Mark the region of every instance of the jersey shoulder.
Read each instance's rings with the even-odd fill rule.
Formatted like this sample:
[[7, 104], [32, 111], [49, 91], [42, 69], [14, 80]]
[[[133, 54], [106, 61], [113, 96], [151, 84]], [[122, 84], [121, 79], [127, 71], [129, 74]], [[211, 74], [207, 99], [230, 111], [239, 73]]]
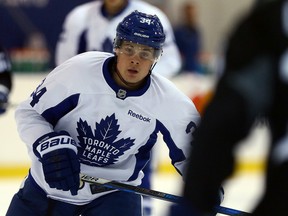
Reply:
[[82, 74], [85, 70], [92, 68], [100, 63], [102, 63], [106, 59], [114, 56], [114, 54], [109, 53], [105, 52], [95, 51], [89, 51], [77, 55], [69, 59], [65, 62], [59, 66], [55, 68], [56, 71], [61, 70], [67, 70], [68, 67], [70, 69], [76, 73], [77, 70], [83, 71], [81, 72]]
[[155, 90], [157, 93], [158, 94], [162, 94], [164, 98], [167, 98], [167, 101], [177, 101], [183, 100], [189, 103], [192, 103], [191, 99], [178, 88], [173, 82], [168, 79], [157, 73], [153, 73], [151, 76], [151, 81], [153, 86], [154, 85]]
[[98, 13], [94, 11], [100, 10], [101, 4], [101, 2], [99, 1], [94, 1], [90, 2], [77, 6], [68, 13], [65, 20], [66, 25], [69, 24], [74, 24], [74, 25], [78, 23], [85, 23], [88, 18], [92, 12], [94, 13]]
[[[199, 121], [200, 115], [191, 99], [185, 94], [171, 81], [160, 75], [156, 74], [151, 74], [151, 87], [152, 91], [151, 95], [157, 95], [153, 103], [155, 108], [158, 112], [157, 114], [160, 121], [170, 119], [170, 120], [181, 119], [193, 118], [197, 122]], [[156, 107], [161, 107], [157, 110]]]
[[70, 89], [75, 89], [72, 91], [79, 89], [84, 89], [82, 88], [88, 89], [89, 84], [95, 82], [99, 83], [97, 80], [103, 79], [103, 65], [106, 60], [114, 56], [113, 54], [109, 53], [94, 51], [90, 51], [75, 56], [66, 61], [57, 67], [48, 75], [49, 79], [55, 82], [63, 84], [65, 83], [65, 86]]
[[78, 14], [85, 13], [90, 10], [92, 9], [99, 8], [100, 8], [101, 4], [101, 1], [93, 1], [91, 2], [85, 3], [77, 6], [72, 9], [68, 14], [69, 15], [74, 15]]

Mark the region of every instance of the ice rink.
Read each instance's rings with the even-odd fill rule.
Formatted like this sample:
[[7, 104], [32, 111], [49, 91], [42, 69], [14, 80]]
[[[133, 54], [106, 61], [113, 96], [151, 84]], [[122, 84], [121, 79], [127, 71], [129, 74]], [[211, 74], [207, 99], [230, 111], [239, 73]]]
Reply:
[[[262, 191], [262, 178], [260, 174], [253, 173], [255, 174], [242, 174], [229, 180], [225, 186], [225, 198], [222, 204], [224, 206], [235, 209], [249, 212], [253, 207], [258, 198]], [[17, 191], [22, 180], [21, 178], [0, 178], [0, 215], [4, 216], [10, 202], [10, 200], [14, 193]], [[159, 173], [154, 176], [154, 189], [173, 194], [179, 195], [181, 183], [182, 180], [175, 174], [159, 174]], [[153, 199], [153, 203], [154, 207], [154, 212], [153, 216], [166, 216], [170, 203], [165, 201]], [[222, 215], [221, 213], [216, 215]]]
[[[259, 195], [261, 195], [263, 182], [262, 177], [260, 173], [242, 173], [228, 180], [224, 187], [225, 189], [225, 198], [222, 204], [222, 206], [248, 212], [250, 212], [253, 207], [258, 199]], [[182, 180], [175, 174], [171, 174], [159, 173], [154, 176], [153, 184], [154, 189], [164, 192], [170, 193], [176, 195], [180, 195], [180, 189], [182, 184]], [[22, 178], [17, 178], [0, 178], [0, 215], [4, 216], [10, 202], [12, 196], [18, 189], [21, 183]], [[165, 201], [153, 199], [154, 212], [153, 216], [166, 216], [170, 203]], [[222, 215], [221, 213], [216, 215]]]
[[[11, 98], [11, 104], [8, 112], [0, 117], [1, 122], [0, 127], [1, 134], [0, 139], [1, 150], [0, 155], [0, 216], [4, 216], [12, 196], [18, 189], [24, 176], [25, 170], [29, 165], [29, 160], [25, 146], [18, 136], [14, 119], [14, 115], [15, 105], [26, 98], [37, 86], [39, 82], [43, 79], [46, 74], [15, 74], [14, 79], [14, 87]], [[263, 180], [262, 175], [264, 159], [266, 152], [269, 135], [265, 127], [257, 127], [251, 133], [250, 137], [246, 139], [237, 151], [238, 159], [238, 167], [237, 172], [226, 181], [224, 186], [225, 192], [225, 198], [222, 205], [231, 208], [243, 211], [250, 212], [254, 206], [262, 192], [263, 184]], [[165, 153], [167, 150], [164, 145], [160, 145], [160, 151], [156, 154], [158, 161], [156, 165], [156, 171], [153, 177], [153, 189], [177, 195], [180, 195], [182, 183], [181, 178], [169, 166], [169, 161]], [[213, 84], [208, 80], [200, 78], [188, 77], [174, 79], [175, 84], [186, 93], [197, 92], [209, 87]], [[167, 215], [167, 209], [171, 203], [153, 199], [154, 211], [153, 216], [163, 216]], [[203, 86], [201, 83], [205, 83]]]

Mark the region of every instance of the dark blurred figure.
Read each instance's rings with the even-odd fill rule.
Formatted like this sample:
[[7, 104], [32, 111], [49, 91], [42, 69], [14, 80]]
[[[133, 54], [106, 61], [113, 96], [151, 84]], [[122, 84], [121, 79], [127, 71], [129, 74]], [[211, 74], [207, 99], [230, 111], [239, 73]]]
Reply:
[[12, 82], [11, 65], [10, 58], [9, 58], [7, 53], [1, 45], [0, 46], [0, 114], [2, 114], [6, 111], [8, 104], [9, 95], [12, 88]]
[[178, 26], [174, 28], [174, 31], [176, 43], [180, 51], [182, 59], [182, 72], [192, 72], [201, 73], [200, 55], [201, 49], [201, 36], [199, 28], [197, 24], [197, 9], [195, 3], [188, 2], [183, 5], [183, 23]]
[[234, 152], [237, 144], [249, 134], [251, 128], [259, 117], [267, 120], [271, 133], [271, 143], [267, 159], [267, 167], [265, 171], [265, 189], [260, 201], [253, 211], [252, 216], [283, 216], [288, 214], [288, 111], [288, 0], [271, 0], [269, 1], [258, 1], [254, 8], [242, 19], [228, 40], [223, 74], [220, 79], [215, 94], [207, 107], [200, 124], [194, 135], [193, 147], [190, 155], [191, 159], [188, 167], [184, 192], [185, 204], [172, 207], [172, 215], [189, 215], [198, 216], [215, 215], [214, 208], [216, 204], [219, 186], [231, 175], [235, 168], [235, 159]]

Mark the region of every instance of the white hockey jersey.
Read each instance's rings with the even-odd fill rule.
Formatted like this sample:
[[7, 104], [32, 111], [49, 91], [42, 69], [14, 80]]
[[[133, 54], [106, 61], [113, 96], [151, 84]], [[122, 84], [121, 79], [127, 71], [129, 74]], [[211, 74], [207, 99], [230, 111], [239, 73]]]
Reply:
[[163, 26], [166, 37], [163, 49], [163, 54], [161, 57], [161, 61], [157, 63], [157, 64], [153, 70], [167, 78], [171, 77], [179, 72], [181, 65], [181, 57], [177, 46], [174, 41], [174, 35], [172, 27], [166, 15], [158, 8], [140, 0], [129, 0], [127, 7], [116, 16], [111, 18], [108, 17], [103, 10], [103, 1], [95, 1], [83, 4], [73, 9], [67, 16], [64, 23], [63, 29], [56, 47], [55, 59], [57, 66], [80, 52], [87, 51], [98, 51], [113, 52], [113, 42], [116, 35], [116, 30], [117, 26], [123, 19], [126, 16], [135, 10], [153, 15], [156, 14], [159, 18]]
[[156, 142], [158, 132], [163, 133], [163, 138], [169, 149], [171, 162], [179, 172], [183, 173], [192, 138], [192, 133], [199, 121], [199, 115], [194, 105], [188, 97], [179, 90], [168, 80], [162, 76], [152, 73], [143, 87], [136, 91], [129, 91], [118, 86], [112, 78], [109, 68], [114, 58], [113, 54], [94, 51], [90, 51], [73, 57], [50, 72], [29, 98], [18, 106], [15, 114], [18, 131], [22, 140], [26, 143], [32, 162], [30, 173], [40, 187], [44, 189], [51, 198], [75, 204], [84, 204], [89, 202], [93, 199], [106, 193], [91, 194], [89, 186], [85, 184], [83, 188], [79, 189], [77, 196], [72, 196], [69, 192], [53, 189], [45, 182], [41, 164], [33, 150], [33, 143], [44, 134], [55, 131], [67, 131], [77, 143], [78, 154], [81, 165], [81, 172], [88, 175], [122, 182], [134, 185], [140, 185], [143, 174], [142, 169], [150, 157], [150, 150]]

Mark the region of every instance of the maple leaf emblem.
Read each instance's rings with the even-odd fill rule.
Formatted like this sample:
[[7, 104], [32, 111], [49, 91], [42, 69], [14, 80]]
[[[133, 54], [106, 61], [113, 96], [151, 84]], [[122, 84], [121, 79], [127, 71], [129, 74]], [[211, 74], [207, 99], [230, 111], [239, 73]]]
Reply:
[[104, 119], [101, 119], [101, 121], [96, 123], [94, 133], [92, 130], [91, 126], [88, 125], [87, 121], [84, 121], [80, 118], [77, 124], [78, 140], [81, 147], [79, 150], [79, 154], [80, 160], [84, 163], [89, 165], [100, 166], [105, 166], [109, 165], [114, 164], [118, 161], [119, 157], [124, 154], [127, 150], [131, 148], [134, 144], [135, 139], [127, 138], [122, 138], [117, 140], [119, 134], [121, 133], [120, 126], [117, 119], [115, 118], [115, 114], [110, 115], [112, 116], [108, 116]]

